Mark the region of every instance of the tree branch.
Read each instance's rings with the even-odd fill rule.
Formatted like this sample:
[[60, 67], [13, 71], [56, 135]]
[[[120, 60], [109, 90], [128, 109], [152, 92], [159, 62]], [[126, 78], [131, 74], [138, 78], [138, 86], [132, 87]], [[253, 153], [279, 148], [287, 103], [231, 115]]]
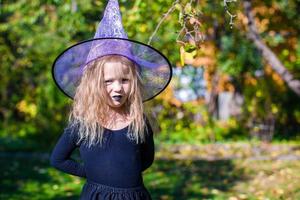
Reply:
[[180, 0], [176, 0], [167, 12], [168, 13], [163, 14], [163, 16], [156, 27], [155, 30], [150, 37], [147, 44], [150, 45], [150, 42], [151, 44], [153, 38], [157, 32], [163, 21], [167, 18], [169, 14], [175, 10], [175, 6], [179, 1]]

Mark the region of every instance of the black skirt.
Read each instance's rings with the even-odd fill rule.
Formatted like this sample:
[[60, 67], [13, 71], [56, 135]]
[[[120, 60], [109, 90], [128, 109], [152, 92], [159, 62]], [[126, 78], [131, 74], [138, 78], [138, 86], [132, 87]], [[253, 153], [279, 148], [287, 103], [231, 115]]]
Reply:
[[120, 188], [112, 187], [100, 184], [87, 180], [87, 181], [83, 187], [82, 192], [80, 198], [80, 200], [151, 200], [151, 197], [149, 193], [145, 187], [143, 186], [132, 188]]

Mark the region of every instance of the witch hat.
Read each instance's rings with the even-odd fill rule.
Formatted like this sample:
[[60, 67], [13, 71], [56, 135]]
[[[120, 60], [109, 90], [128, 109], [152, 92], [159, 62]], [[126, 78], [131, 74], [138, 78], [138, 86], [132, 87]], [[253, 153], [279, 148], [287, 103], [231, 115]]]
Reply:
[[144, 102], [153, 98], [162, 92], [168, 85], [172, 77], [172, 68], [170, 63], [166, 57], [160, 52], [154, 48], [146, 44], [129, 39], [128, 38], [122, 24], [121, 14], [119, 8], [118, 0], [109, 0], [102, 19], [99, 24], [93, 39], [80, 42], [68, 48], [59, 55], [54, 62], [52, 69], [52, 73], [54, 81], [63, 93], [72, 99], [73, 99], [77, 87], [80, 83], [80, 81], [85, 69], [89, 63], [104, 56], [111, 55], [118, 55], [123, 56], [134, 62], [138, 67], [138, 71], [143, 85], [142, 96]]

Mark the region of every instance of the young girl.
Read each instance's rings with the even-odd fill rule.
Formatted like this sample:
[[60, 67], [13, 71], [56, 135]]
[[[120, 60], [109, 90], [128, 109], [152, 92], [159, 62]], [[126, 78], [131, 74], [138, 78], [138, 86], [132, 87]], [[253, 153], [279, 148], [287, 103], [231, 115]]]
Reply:
[[[166, 57], [154, 48], [136, 41], [129, 40], [123, 29], [117, 0], [109, 0], [106, 10], [93, 39], [79, 43], [67, 49], [55, 60], [52, 71], [54, 80], [58, 86], [66, 95], [74, 100], [70, 114], [68, 124], [53, 150], [50, 159], [51, 165], [64, 172], [87, 179], [80, 196], [81, 200], [144, 200], [151, 199], [150, 195], [143, 183], [142, 172], [152, 165], [154, 158], [154, 146], [152, 129], [149, 122], [144, 113], [143, 102], [152, 99], [166, 88], [172, 78], [172, 68]], [[78, 147], [83, 164], [77, 162], [71, 158], [72, 152]]]
[[[135, 65], [125, 57], [113, 55], [103, 57], [91, 64], [85, 73], [75, 95], [73, 107], [70, 117], [70, 125], [66, 129], [53, 150], [51, 157], [51, 165], [64, 172], [78, 176], [87, 178], [88, 180], [83, 189], [81, 199], [150, 199], [150, 195], [144, 187], [141, 172], [148, 168], [152, 164], [154, 157], [154, 150], [153, 135], [151, 127], [144, 115], [138, 77], [136, 76]], [[78, 146], [84, 165], [80, 165], [71, 159], [70, 155]]]

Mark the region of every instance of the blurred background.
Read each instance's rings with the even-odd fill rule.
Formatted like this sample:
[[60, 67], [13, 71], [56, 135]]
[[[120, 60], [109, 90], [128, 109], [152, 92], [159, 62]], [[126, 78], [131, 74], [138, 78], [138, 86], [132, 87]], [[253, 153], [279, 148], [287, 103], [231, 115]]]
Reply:
[[[129, 38], [149, 44], [164, 53], [173, 65], [173, 78], [167, 89], [153, 100], [145, 104], [147, 112], [156, 120], [152, 120], [155, 131], [156, 156], [154, 164], [144, 174], [145, 183], [154, 199], [228, 199], [232, 200], [247, 199], [300, 199], [300, 46], [299, 35], [300, 27], [300, 0], [243, 0], [239, 1], [223, 0], [218, 1], [184, 0], [119, 0], [123, 20], [123, 24]], [[93, 0], [18, 0], [14, 1], [0, 0], [0, 157], [0, 199], [78, 199], [84, 180], [58, 171], [49, 166], [49, 156], [67, 121], [67, 115], [72, 102], [60, 92], [52, 79], [51, 69], [55, 58], [68, 47], [78, 42], [92, 38], [107, 1]], [[80, 155], [76, 151], [73, 158], [80, 162]]]

